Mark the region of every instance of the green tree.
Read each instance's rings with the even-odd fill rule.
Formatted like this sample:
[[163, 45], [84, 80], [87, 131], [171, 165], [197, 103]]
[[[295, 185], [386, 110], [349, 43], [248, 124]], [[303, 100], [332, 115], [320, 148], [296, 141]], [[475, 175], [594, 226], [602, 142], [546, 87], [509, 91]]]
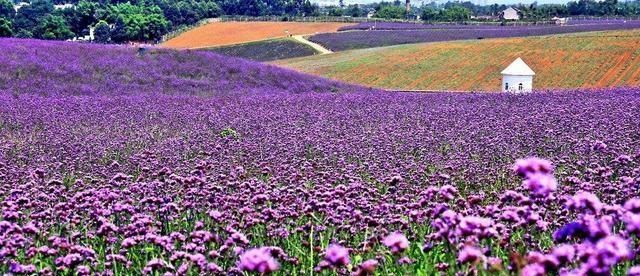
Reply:
[[127, 28], [124, 17], [123, 16], [116, 18], [114, 25], [113, 30], [112, 28], [110, 35], [113, 42], [120, 43], [125, 42], [130, 40], [129, 36], [128, 36], [126, 28]]
[[376, 12], [375, 17], [379, 18], [390, 19], [401, 19], [405, 17], [405, 12], [406, 12], [404, 8], [397, 6], [385, 6], [381, 8], [380, 9], [380, 10]]
[[199, 18], [199, 20], [207, 18], [216, 18], [221, 16], [223, 12], [221, 8], [215, 2], [211, 1], [203, 1], [205, 2], [200, 2], [199, 7], [201, 18]]
[[9, 19], [14, 17], [15, 13], [15, 11], [12, 2], [11, 2], [7, 0], [0, 0], [0, 17], [9, 18]]
[[0, 17], [0, 37], [9, 37], [13, 36], [12, 23], [7, 19]]
[[179, 1], [175, 2], [164, 2], [159, 6], [162, 10], [167, 20], [170, 21], [173, 27], [177, 27], [185, 25], [192, 25], [203, 19], [219, 17], [222, 13], [222, 11], [216, 3], [212, 1]]
[[51, 14], [54, 10], [53, 3], [47, 0], [33, 0], [30, 5], [24, 6], [18, 10], [14, 19], [13, 24], [15, 29], [19, 30], [23, 29], [29, 32], [33, 32], [33, 31], [41, 22], [45, 17]]
[[18, 30], [15, 34], [15, 37], [20, 38], [33, 38], [33, 33], [30, 31], [24, 29], [20, 29], [22, 30]]
[[71, 19], [65, 18], [69, 23], [71, 30], [79, 36], [88, 34], [90, 26], [98, 22], [97, 15], [100, 7], [99, 3], [82, 0], [72, 9], [70, 9], [72, 14]]
[[364, 15], [364, 11], [360, 8], [358, 4], [352, 4], [354, 5], [349, 5], [349, 6], [346, 11], [346, 13], [348, 16], [355, 17], [363, 17]]
[[258, 0], [239, 0], [239, 14], [243, 15], [252, 16], [259, 16], [264, 15], [267, 8], [266, 3], [262, 1]]
[[328, 15], [331, 16], [340, 17], [344, 15], [344, 13], [343, 9], [338, 7], [333, 7], [335, 8], [330, 9]]
[[63, 40], [68, 39], [74, 37], [74, 33], [70, 29], [67, 23], [62, 16], [54, 15], [49, 15], [45, 16], [45, 17], [33, 31], [34, 38], [47, 39], [52, 39]]
[[439, 15], [438, 11], [430, 7], [426, 7], [422, 9], [421, 15], [421, 19], [425, 21], [433, 21], [438, 20]]
[[129, 3], [113, 5], [107, 8], [105, 19], [108, 22], [113, 22], [115, 25], [111, 33], [111, 37], [113, 41], [119, 43], [129, 41], [156, 41], [169, 31], [171, 23], [167, 20], [159, 7], [155, 6], [136, 6]]
[[606, 0], [599, 2], [600, 8], [600, 14], [603, 15], [616, 15], [617, 5], [618, 7], [618, 1], [616, 0]]
[[317, 5], [316, 4], [312, 4], [310, 0], [305, 0], [300, 11], [299, 10], [298, 15], [305, 16], [319, 16], [319, 9]]
[[96, 24], [94, 31], [94, 38], [95, 42], [101, 43], [105, 44], [110, 42], [111, 38], [111, 30], [108, 23], [104, 21], [101, 21]]
[[170, 23], [166, 20], [162, 14], [151, 14], [147, 16], [143, 22], [143, 27], [142, 29], [143, 33], [138, 35], [141, 39], [145, 41], [157, 41], [161, 39], [163, 35], [169, 31], [170, 27]]
[[454, 6], [452, 7], [444, 10], [443, 15], [444, 19], [448, 21], [457, 22], [462, 22], [470, 19], [471, 15], [471, 13], [468, 9], [461, 6]]

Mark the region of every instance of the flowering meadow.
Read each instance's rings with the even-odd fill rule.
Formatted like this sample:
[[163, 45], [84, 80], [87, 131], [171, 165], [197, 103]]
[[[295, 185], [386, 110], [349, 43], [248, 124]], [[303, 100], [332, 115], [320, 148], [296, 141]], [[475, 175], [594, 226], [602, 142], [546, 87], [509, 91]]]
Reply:
[[[384, 275], [485, 274], [640, 275], [637, 235], [640, 228], [640, 123], [640, 89], [554, 92], [517, 96], [498, 94], [398, 94], [347, 86], [279, 69], [208, 53], [157, 51], [154, 56], [136, 55], [135, 49], [50, 42], [3, 40], [8, 50], [2, 54], [0, 108], [0, 271], [12, 274], [69, 275], [190, 275], [207, 274], [242, 275]], [[164, 90], [153, 93], [141, 77], [167, 72]], [[177, 81], [197, 71], [204, 75], [197, 82], [203, 93], [196, 93], [195, 83]], [[54, 65], [63, 53], [83, 66]], [[10, 81], [18, 72], [32, 72], [29, 79]], [[306, 92], [275, 85], [280, 82], [310, 89]], [[228, 71], [247, 72], [243, 77], [229, 78]], [[238, 91], [221, 92], [222, 87], [237, 87]], [[80, 93], [80, 81], [91, 93]], [[208, 71], [187, 67], [208, 65]], [[104, 68], [110, 55], [114, 67]]]
[[266, 91], [270, 93], [295, 93], [337, 91], [347, 86], [340, 83], [314, 78], [309, 78], [305, 75], [240, 59], [232, 59], [204, 51], [163, 51], [155, 49], [148, 49], [141, 55], [133, 48], [118, 46], [99, 46], [88, 44], [66, 43], [31, 40], [0, 39], [0, 89], [4, 94], [54, 96], [60, 95], [87, 96], [134, 96], [156, 94], [187, 96], [223, 96], [232, 94], [259, 93]]
[[367, 31], [352, 31], [332, 33], [324, 33], [311, 36], [310, 40], [334, 51], [339, 51], [404, 44], [460, 40], [536, 36], [585, 32], [616, 30], [627, 30], [640, 28], [640, 20], [608, 23], [576, 24], [564, 26], [549, 25], [519, 26], [458, 25], [436, 25], [397, 23], [364, 23], [350, 27], [344, 27], [351, 29], [370, 29], [372, 25], [376, 25], [375, 30]]

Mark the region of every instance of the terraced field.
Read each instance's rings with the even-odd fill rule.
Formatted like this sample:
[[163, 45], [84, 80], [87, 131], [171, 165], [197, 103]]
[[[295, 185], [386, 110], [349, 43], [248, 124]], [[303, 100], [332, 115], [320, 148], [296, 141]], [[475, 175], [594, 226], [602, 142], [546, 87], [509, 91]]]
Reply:
[[614, 31], [535, 37], [480, 40], [403, 45], [341, 52], [320, 57], [310, 57], [278, 61], [278, 65], [343, 81], [388, 89], [443, 90], [466, 91], [472, 90], [493, 91], [499, 90], [501, 79], [500, 71], [516, 58], [521, 56], [537, 74], [534, 80], [534, 89], [582, 87], [586, 88], [640, 85], [640, 29], [630, 31]]
[[288, 34], [293, 35], [301, 35], [332, 32], [336, 32], [339, 28], [351, 25], [353, 24], [324, 22], [318, 23], [292, 22], [215, 22], [195, 28], [180, 35], [162, 44], [165, 47], [183, 49], [203, 48], [244, 43], [284, 37]]

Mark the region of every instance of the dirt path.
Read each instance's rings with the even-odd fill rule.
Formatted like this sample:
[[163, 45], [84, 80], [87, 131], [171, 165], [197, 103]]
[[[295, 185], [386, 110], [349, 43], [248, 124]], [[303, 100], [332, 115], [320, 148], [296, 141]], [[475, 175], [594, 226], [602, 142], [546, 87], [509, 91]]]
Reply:
[[333, 53], [332, 51], [326, 48], [321, 45], [310, 41], [306, 39], [301, 35], [294, 35], [293, 38], [297, 41], [308, 45], [312, 47], [321, 54], [328, 54]]

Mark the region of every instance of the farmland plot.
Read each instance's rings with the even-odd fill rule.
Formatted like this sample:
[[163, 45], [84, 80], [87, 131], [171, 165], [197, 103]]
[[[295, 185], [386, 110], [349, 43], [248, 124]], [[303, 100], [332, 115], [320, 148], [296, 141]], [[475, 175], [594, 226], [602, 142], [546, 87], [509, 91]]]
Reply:
[[291, 35], [306, 35], [320, 33], [335, 32], [341, 27], [347, 26], [351, 24], [326, 22], [316, 23], [290, 22], [217, 22], [201, 26], [186, 32], [178, 36], [163, 43], [163, 47], [184, 49], [203, 48], [244, 43], [284, 37]]
[[581, 87], [590, 88], [640, 85], [640, 31], [614, 31], [539, 37], [452, 42], [406, 45], [349, 51], [321, 57], [312, 57], [279, 61], [280, 65], [302, 71], [339, 80], [368, 86], [391, 89], [468, 91], [472, 90], [495, 91], [500, 90], [501, 77], [500, 72], [517, 57], [523, 58], [537, 74], [534, 79], [534, 88], [540, 89]]

